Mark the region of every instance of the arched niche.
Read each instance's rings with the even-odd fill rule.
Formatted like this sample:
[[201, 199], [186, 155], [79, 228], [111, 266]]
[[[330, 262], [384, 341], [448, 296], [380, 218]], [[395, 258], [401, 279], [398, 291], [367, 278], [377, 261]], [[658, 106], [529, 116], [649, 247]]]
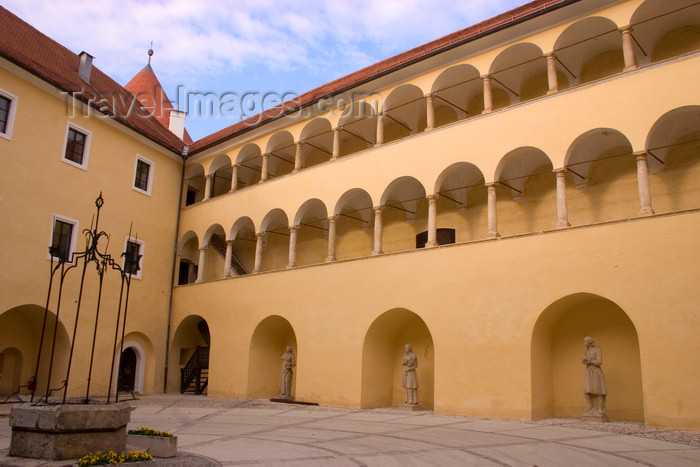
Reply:
[[404, 390], [401, 385], [403, 372], [402, 360], [405, 344], [411, 344], [418, 360], [417, 375], [419, 384], [418, 399], [420, 406], [425, 409], [432, 409], [434, 405], [434, 374], [435, 354], [432, 336], [425, 322], [415, 313], [403, 308], [397, 308], [388, 311], [376, 318], [370, 326], [365, 336], [362, 354], [362, 377], [361, 408], [400, 406], [404, 401]]
[[[281, 358], [287, 346], [291, 346], [298, 361], [298, 357], [296, 336], [290, 322], [277, 314], [266, 318], [259, 323], [253, 333], [250, 343], [247, 396], [253, 398], [268, 398], [277, 396], [280, 392]], [[292, 389], [292, 397], [295, 393], [297, 372], [295, 368]]]
[[182, 320], [177, 326], [171, 342], [169, 360], [168, 385], [168, 392], [179, 392], [181, 389], [181, 374], [180, 369], [185, 368], [197, 351], [199, 349], [205, 349], [207, 364], [209, 359], [209, 352], [211, 341], [208, 323], [205, 319], [198, 315], [189, 315]]
[[585, 349], [583, 337], [591, 336], [601, 350], [603, 357], [602, 369], [604, 374], [607, 392], [607, 411], [609, 419], [644, 421], [644, 413], [640, 355], [638, 337], [634, 324], [624, 310], [610, 300], [591, 293], [577, 293], [559, 299], [543, 310], [533, 328], [531, 348], [532, 392], [532, 419], [558, 417], [579, 418], [588, 407], [581, 388], [586, 367], [580, 362]]
[[[149, 338], [140, 332], [131, 332], [124, 337], [124, 344], [116, 349], [116, 354], [119, 356], [114, 363], [114, 375], [112, 391], [118, 390], [139, 393], [152, 392], [156, 389], [153, 387], [155, 360], [153, 346]], [[130, 383], [127, 388], [125, 383]], [[121, 379], [125, 376], [124, 380]]]
[[[48, 311], [43, 342], [40, 342], [44, 322], [45, 308], [37, 305], [27, 304], [9, 309], [0, 315], [0, 352], [3, 356], [3, 378], [7, 377], [8, 381], [0, 380], [4, 393], [11, 393], [16, 391], [20, 385], [26, 385], [35, 373], [39, 349], [41, 345], [41, 356], [37, 376], [36, 394], [43, 396], [47, 390], [47, 384], [51, 388], [57, 388], [62, 386], [62, 381], [65, 379], [70, 349], [70, 339], [62, 321], [56, 322], [56, 316], [52, 311]], [[48, 382], [54, 330], [56, 328], [56, 344], [53, 353], [53, 363], [50, 384]], [[24, 388], [21, 393], [28, 394], [28, 390]]]

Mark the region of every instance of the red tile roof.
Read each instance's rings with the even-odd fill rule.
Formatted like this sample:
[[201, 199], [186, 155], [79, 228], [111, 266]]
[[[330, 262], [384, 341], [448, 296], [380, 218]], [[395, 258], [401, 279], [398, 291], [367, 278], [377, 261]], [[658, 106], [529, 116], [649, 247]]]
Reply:
[[4, 58], [62, 91], [73, 94], [96, 109], [98, 108], [124, 125], [173, 152], [181, 154], [184, 146], [183, 142], [154, 118], [143, 112], [132, 94], [93, 65], [89, 83], [84, 82], [78, 75], [80, 57], [51, 39], [0, 6], [0, 55]]
[[472, 26], [443, 37], [408, 51], [389, 58], [333, 81], [301, 95], [294, 101], [290, 101], [214, 133], [195, 142], [190, 148], [190, 155], [199, 152], [287, 114], [292, 113], [317, 102], [321, 99], [347, 90], [401, 68], [457, 46], [495, 32], [520, 22], [579, 1], [581, 0], [536, 0]]
[[[170, 113], [173, 107], [163, 88], [149, 63], [123, 87], [130, 92], [143, 104], [147, 107], [153, 109], [152, 114], [159, 123], [167, 129], [170, 125]], [[183, 139], [186, 144], [192, 144], [193, 140], [185, 129]]]

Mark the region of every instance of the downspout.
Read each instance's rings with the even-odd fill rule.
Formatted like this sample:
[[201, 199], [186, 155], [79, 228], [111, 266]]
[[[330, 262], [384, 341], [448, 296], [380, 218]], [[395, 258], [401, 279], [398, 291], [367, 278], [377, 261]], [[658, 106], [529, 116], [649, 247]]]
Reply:
[[185, 144], [182, 154], [182, 166], [180, 188], [177, 207], [176, 226], [174, 242], [173, 262], [170, 286], [166, 339], [164, 369], [164, 373], [163, 394], [167, 393], [169, 358], [170, 336], [173, 308], [174, 283], [177, 265], [177, 259], [181, 210], [183, 199], [182, 200], [185, 177], [185, 171], [186, 161], [188, 156], [189, 146]]

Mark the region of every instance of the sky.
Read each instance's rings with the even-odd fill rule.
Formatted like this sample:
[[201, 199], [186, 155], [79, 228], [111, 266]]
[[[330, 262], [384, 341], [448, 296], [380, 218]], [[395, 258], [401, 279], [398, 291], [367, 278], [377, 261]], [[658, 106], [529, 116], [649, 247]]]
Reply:
[[[2, 0], [5, 8], [75, 53], [85, 51], [95, 57], [93, 64], [123, 86], [146, 65], [152, 41], [154, 53], [151, 64], [166, 93], [175, 107], [188, 112], [186, 127], [194, 141], [280, 102], [280, 96], [288, 99], [377, 62], [524, 4], [526, 0], [309, 0], [302, 2], [270, 0]], [[215, 106], [206, 113], [194, 108], [195, 95], [209, 94], [219, 104], [227, 99], [234, 100], [225, 109]]]

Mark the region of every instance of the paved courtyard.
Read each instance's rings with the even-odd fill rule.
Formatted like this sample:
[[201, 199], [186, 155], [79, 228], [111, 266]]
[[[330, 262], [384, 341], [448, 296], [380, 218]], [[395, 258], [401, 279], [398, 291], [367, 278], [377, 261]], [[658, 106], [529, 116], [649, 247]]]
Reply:
[[[145, 425], [161, 430], [169, 430], [178, 436], [178, 458], [158, 461], [154, 465], [183, 466], [367, 466], [677, 466], [700, 466], [700, 433], [644, 429], [640, 424], [612, 423], [600, 426], [562, 419], [528, 422], [434, 415], [431, 411], [403, 411], [399, 409], [358, 410], [273, 403], [262, 400], [239, 400], [173, 395], [153, 395], [130, 401], [134, 408], [129, 429]], [[7, 457], [10, 442], [9, 405], [0, 406], [0, 466], [67, 466], [72, 462], [50, 462]], [[637, 435], [623, 434], [636, 431]]]

